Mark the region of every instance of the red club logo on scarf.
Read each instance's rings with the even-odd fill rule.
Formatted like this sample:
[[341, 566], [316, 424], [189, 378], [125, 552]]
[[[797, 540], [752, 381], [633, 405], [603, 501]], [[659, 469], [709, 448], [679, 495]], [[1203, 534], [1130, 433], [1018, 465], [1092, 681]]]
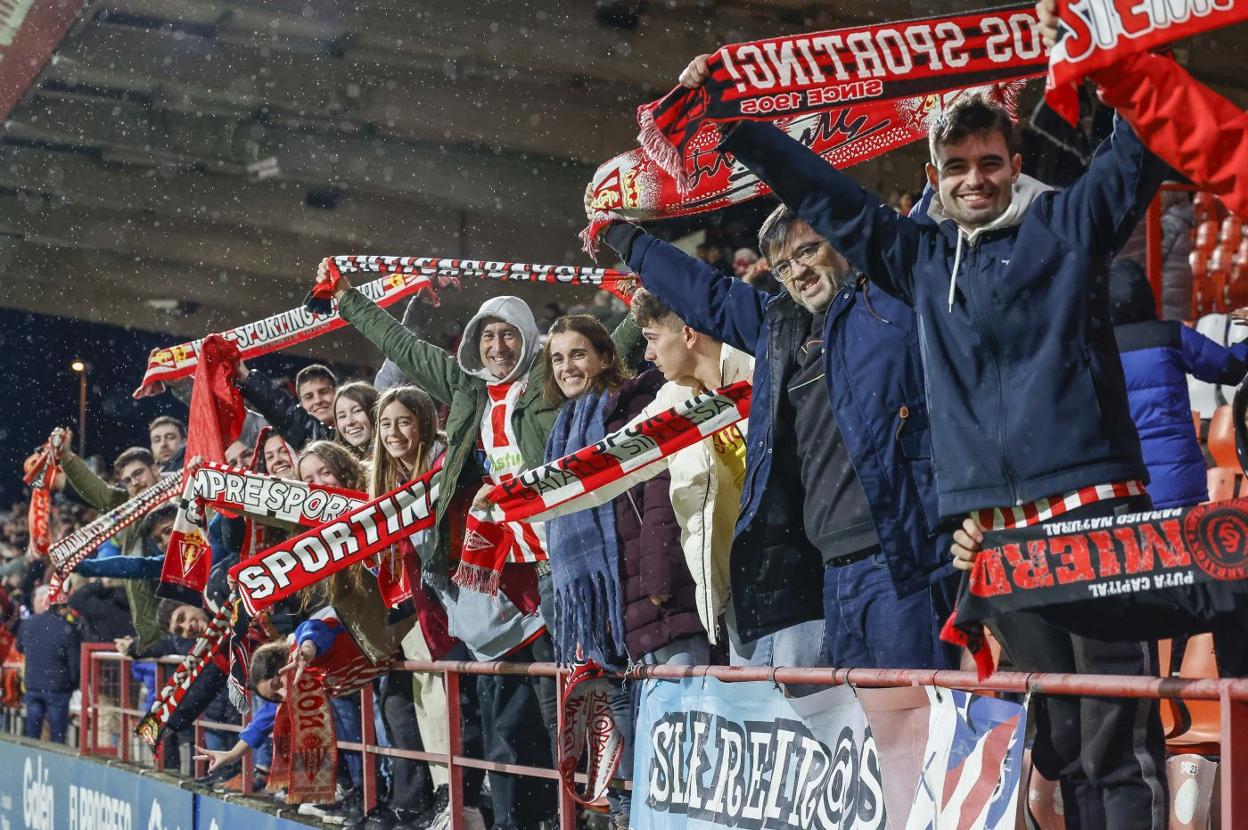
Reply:
[[179, 554], [181, 561], [184, 575], [190, 574], [209, 546], [205, 538], [196, 530], [192, 530], [179, 541]]

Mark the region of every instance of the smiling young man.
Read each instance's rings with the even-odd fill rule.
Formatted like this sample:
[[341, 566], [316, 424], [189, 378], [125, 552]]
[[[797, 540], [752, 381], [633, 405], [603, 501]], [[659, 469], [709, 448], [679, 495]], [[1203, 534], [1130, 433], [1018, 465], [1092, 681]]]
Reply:
[[325, 365], [313, 364], [300, 369], [295, 378], [296, 397], [292, 397], [287, 391], [275, 386], [267, 376], [249, 367], [240, 360], [234, 380], [246, 401], [298, 452], [305, 446], [315, 440], [332, 440], [335, 435], [333, 406], [337, 378]]
[[[1110, 515], [1148, 507], [1147, 476], [1129, 409], [1108, 304], [1108, 266], [1157, 190], [1166, 170], [1121, 120], [1080, 179], [1060, 193], [1022, 174], [1012, 123], [1003, 109], [978, 97], [963, 97], [931, 126], [928, 180], [936, 194], [923, 216], [905, 218], [816, 155], [769, 125], [740, 122], [730, 128], [719, 149], [732, 153], [873, 281], [914, 307], [920, 326], [941, 516], [965, 522], [952, 547], [960, 567], [968, 567], [982, 539], [982, 529], [1034, 524], [1061, 514], [1063, 519]], [[1041, 698], [1034, 762], [1049, 777], [1061, 780], [1068, 827], [1166, 827], [1164, 745], [1155, 702], [1107, 698]], [[1027, 671], [1155, 674], [1155, 656], [1145, 644], [1097, 641], [1073, 635], [1035, 614], [1011, 614], [990, 622], [1016, 666]], [[698, 57], [686, 69], [681, 83], [694, 88], [706, 80], [705, 61]]]
[[[624, 222], [611, 225], [603, 239], [690, 328], [754, 356], [753, 388], [741, 505], [730, 557], [731, 600], [727, 613], [732, 660], [745, 665], [947, 667], [953, 655], [937, 639], [941, 614], [947, 610], [947, 566], [935, 526], [922, 377], [913, 316], [903, 305], [868, 285], [822, 237], [783, 206], [767, 219], [760, 231], [760, 246], [786, 290], [773, 296], [729, 276]], [[684, 329], [653, 332], [645, 331], [659, 365], [675, 361]]]

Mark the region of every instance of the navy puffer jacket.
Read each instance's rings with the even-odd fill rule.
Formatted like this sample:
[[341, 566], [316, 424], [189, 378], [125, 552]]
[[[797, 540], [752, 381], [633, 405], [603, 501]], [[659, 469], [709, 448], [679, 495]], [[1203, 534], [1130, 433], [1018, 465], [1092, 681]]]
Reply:
[[1226, 348], [1177, 321], [1156, 320], [1154, 295], [1144, 271], [1133, 261], [1116, 261], [1111, 269], [1111, 317], [1124, 371], [1130, 411], [1140, 439], [1143, 456], [1150, 475], [1149, 493], [1156, 508], [1178, 507], [1208, 500], [1206, 465], [1193, 426], [1187, 380], [1189, 374], [1209, 383], [1239, 384], [1248, 372], [1248, 341]]

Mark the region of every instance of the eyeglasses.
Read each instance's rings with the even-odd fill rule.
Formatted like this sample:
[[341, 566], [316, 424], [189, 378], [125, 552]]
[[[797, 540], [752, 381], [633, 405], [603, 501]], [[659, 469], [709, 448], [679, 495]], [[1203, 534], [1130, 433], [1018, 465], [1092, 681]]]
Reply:
[[780, 281], [787, 286], [794, 280], [797, 266], [811, 266], [815, 261], [822, 246], [822, 241], [815, 241], [799, 247], [794, 253], [792, 257], [781, 261], [772, 267], [772, 271]]

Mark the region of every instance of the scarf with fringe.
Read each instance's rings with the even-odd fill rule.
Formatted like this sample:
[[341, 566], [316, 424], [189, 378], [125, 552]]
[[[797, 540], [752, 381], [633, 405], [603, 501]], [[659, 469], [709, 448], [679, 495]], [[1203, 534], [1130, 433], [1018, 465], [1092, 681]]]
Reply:
[[[556, 662], [565, 666], [583, 658], [608, 667], [620, 664], [619, 657], [625, 654], [622, 592], [620, 582], [620, 553], [613, 502], [608, 503], [554, 519], [546, 524], [550, 566], [555, 589], [554, 649]], [[607, 392], [587, 394], [563, 405], [548, 439], [545, 457], [554, 460], [596, 443], [605, 436], [606, 405], [611, 397]]]

